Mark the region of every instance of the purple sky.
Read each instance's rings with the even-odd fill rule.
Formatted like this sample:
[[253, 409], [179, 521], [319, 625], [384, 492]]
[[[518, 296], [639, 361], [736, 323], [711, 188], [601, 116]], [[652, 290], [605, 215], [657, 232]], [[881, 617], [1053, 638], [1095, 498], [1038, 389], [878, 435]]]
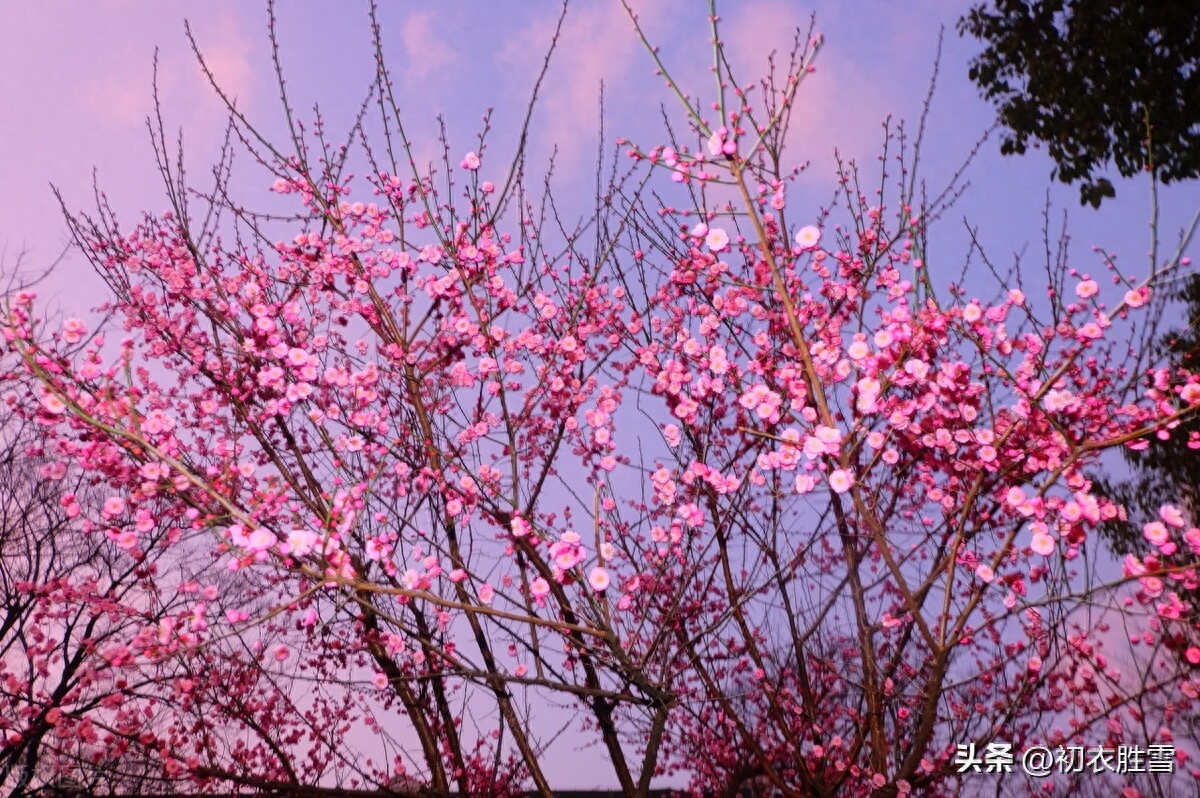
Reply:
[[[24, 268], [34, 272], [54, 260], [67, 242], [66, 228], [49, 184], [59, 186], [71, 208], [90, 210], [93, 172], [125, 224], [167, 207], [149, 146], [144, 117], [152, 110], [151, 79], [155, 47], [159, 48], [159, 83], [169, 132], [182, 127], [191, 176], [202, 182], [221, 142], [225, 111], [197, 67], [182, 30], [188, 15], [199, 44], [222, 85], [251, 120], [278, 139], [283, 122], [270, 62], [265, 8], [257, 2], [215, 0], [200, 4], [122, 0], [82, 3], [8, 3], [0, 35], [0, 241], [7, 268], [24, 252]], [[723, 30], [734, 64], [745, 79], [759, 75], [770, 49], [787, 49], [795, 26], [806, 28], [813, 12], [827, 43], [801, 92], [790, 155], [813, 165], [789, 195], [789, 210], [810, 207], [813, 214], [833, 196], [833, 148], [872, 167], [885, 115], [917, 120], [928, 85], [940, 26], [947, 27], [940, 80], [929, 124], [923, 169], [935, 194], [957, 168], [994, 115], [965, 76], [976, 43], [959, 39], [953, 25], [969, 4], [960, 0], [876, 0], [796, 2], [729, 3]], [[446, 114], [455, 156], [474, 148], [479, 117], [489, 105], [495, 108], [492, 166], [500, 171], [558, 14], [555, 2], [385, 2], [385, 44], [417, 151], [427, 158], [437, 152], [435, 115]], [[559, 189], [587, 192], [596, 148], [596, 93], [601, 79], [607, 84], [608, 137], [630, 136], [646, 149], [657, 144], [658, 103], [671, 101], [617, 0], [576, 0], [534, 123], [533, 160], [559, 145]], [[991, 141], [968, 174], [973, 188], [932, 234], [928, 261], [936, 284], [955, 278], [966, 250], [962, 218], [977, 226], [992, 258], [1003, 265], [1028, 244], [1031, 268], [1040, 265], [1042, 207], [1048, 186], [1056, 207], [1070, 211], [1075, 267], [1098, 274], [1103, 272], [1089, 245], [1102, 244], [1134, 267], [1149, 249], [1147, 181], [1116, 181], [1119, 198], [1099, 212], [1079, 207], [1076, 189], [1049, 183], [1050, 162], [1039, 154], [1001, 159]], [[374, 76], [366, 4], [290, 0], [278, 9], [282, 55], [296, 109], [307, 120], [318, 101], [332, 133], [344, 131]], [[643, 22], [681, 83], [701, 93], [710, 89], [707, 17], [699, 0], [640, 0]], [[79, 253], [69, 252], [42, 292], [67, 315], [80, 315], [103, 300], [100, 283]], [[1163, 237], [1169, 242], [1200, 204], [1200, 188], [1189, 185], [1162, 191]], [[550, 772], [567, 788], [586, 771], [572, 754]], [[248, 168], [242, 194], [269, 201], [261, 173]]]
[[[264, 131], [279, 132], [282, 118], [268, 56], [265, 9], [259, 3], [216, 0], [199, 6], [177, 2], [111, 0], [80, 5], [61, 2], [13, 4], [0, 34], [0, 141], [4, 145], [0, 206], [0, 241], [9, 267], [23, 251], [27, 269], [50, 262], [66, 242], [65, 228], [48, 184], [58, 185], [73, 208], [89, 208], [93, 172], [127, 224], [142, 211], [166, 207], [148, 146], [144, 117], [151, 109], [151, 64], [157, 46], [167, 127], [184, 130], [190, 174], [202, 180], [216, 152], [223, 125], [222, 107], [200, 73], [182, 32], [185, 14], [222, 85]], [[813, 164], [799, 186], [814, 210], [831, 197], [833, 147], [869, 164], [880, 141], [879, 123], [887, 114], [916, 120], [926, 90], [940, 25], [947, 28], [940, 83], [931, 118], [924, 172], [932, 187], [940, 187], [993, 117], [966, 77], [966, 63], [978, 45], [959, 39], [952, 26], [968, 4], [951, 0], [824, 2], [765, 1], [730, 5], [722, 31], [742, 76], [758, 75], [766, 52], [788, 46], [794, 26], [806, 26], [814, 11], [827, 44], [801, 93], [791, 156]], [[496, 145], [511, 141], [555, 19], [557, 6], [549, 2], [459, 2], [387, 4], [383, 16], [387, 49], [417, 149], [434, 154], [434, 116], [447, 114], [454, 152], [472, 150], [479, 115], [494, 106]], [[597, 87], [603, 78], [608, 90], [609, 136], [627, 135], [646, 146], [655, 145], [659, 102], [669, 101], [617, 0], [581, 0], [574, 5], [535, 124], [535, 154], [558, 143], [560, 186], [587, 180], [595, 152]], [[371, 79], [373, 63], [364, 4], [299, 1], [280, 4], [281, 51], [297, 110], [304, 117], [318, 101], [333, 131], [342, 131]], [[990, 142], [970, 173], [973, 188], [932, 239], [931, 268], [955, 275], [964, 250], [961, 220], [967, 214], [1001, 263], [1026, 244], [1036, 253], [1050, 164], [1041, 154], [1002, 159]], [[1074, 189], [1053, 185], [1055, 205], [1069, 210], [1080, 269], [1096, 266], [1086, 245], [1101, 244], [1132, 259], [1147, 251], [1148, 206], [1144, 180], [1118, 182], [1120, 198], [1098, 213], [1079, 207]], [[685, 0], [641, 2], [643, 21], [683, 83], [702, 91], [709, 89], [707, 29], [702, 4]], [[45, 292], [75, 314], [96, 302], [98, 284], [79, 255], [70, 252]], [[1164, 192], [1165, 233], [1171, 237], [1200, 201], [1195, 185]]]

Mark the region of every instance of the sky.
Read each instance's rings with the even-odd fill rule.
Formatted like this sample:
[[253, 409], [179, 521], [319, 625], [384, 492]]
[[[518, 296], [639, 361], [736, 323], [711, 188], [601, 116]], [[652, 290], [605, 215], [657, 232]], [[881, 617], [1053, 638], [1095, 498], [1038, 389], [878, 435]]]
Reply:
[[[183, 28], [186, 18], [207, 64], [222, 89], [266, 136], [280, 141], [284, 120], [272, 66], [265, 3], [226, 0], [187, 4], [178, 0], [48, 0], [37, 3], [5, 3], [0, 45], [0, 267], [35, 273], [59, 261], [39, 292], [64, 315], [82, 315], [104, 300], [103, 286], [81, 254], [67, 248], [69, 236], [53, 186], [71, 211], [90, 211], [98, 185], [126, 225], [167, 207], [147, 133], [156, 53], [159, 97], [168, 134], [182, 131], [188, 173], [202, 185], [220, 148], [226, 109], [200, 70]], [[967, 78], [967, 64], [980, 45], [958, 37], [953, 25], [970, 5], [962, 0], [765, 0], [726, 4], [721, 30], [738, 75], [758, 76], [770, 51], [787, 49], [797, 26], [806, 31], [813, 16], [826, 44], [801, 90], [791, 143], [793, 159], [811, 164], [789, 196], [789, 210], [810, 208], [813, 219], [834, 193], [833, 151], [873, 168], [885, 118], [918, 120], [929, 85], [940, 35], [944, 36], [938, 83], [929, 114], [923, 168], [933, 194], [946, 184], [993, 121], [994, 112]], [[493, 107], [494, 158], [504, 165], [558, 17], [558, 4], [544, 0], [412, 2], [386, 4], [380, 13], [385, 51], [419, 156], [428, 159], [438, 152], [436, 117], [445, 115], [454, 154], [473, 150], [482, 113]], [[984, 145], [968, 173], [969, 189], [931, 234], [929, 264], [935, 284], [956, 279], [968, 249], [964, 222], [974, 227], [993, 260], [1005, 265], [1025, 249], [1031, 270], [1040, 264], [1042, 213], [1048, 195], [1056, 225], [1064, 209], [1069, 215], [1072, 266], [1099, 274], [1103, 271], [1092, 244], [1120, 254], [1135, 274], [1144, 274], [1151, 207], [1147, 181], [1114, 179], [1119, 196], [1098, 211], [1080, 207], [1076, 189], [1050, 182], [1052, 163], [1037, 151], [1020, 158], [1000, 157], [996, 138]], [[597, 144], [597, 91], [605, 84], [606, 138], [629, 137], [647, 149], [659, 143], [659, 104], [672, 102], [618, 0], [574, 0], [533, 121], [530, 158], [536, 163], [557, 147], [557, 185], [587, 197]], [[280, 57], [293, 106], [302, 119], [318, 104], [330, 132], [345, 131], [374, 78], [374, 54], [365, 3], [289, 0], [276, 9]], [[700, 93], [711, 90], [706, 5], [695, 0], [634, 1], [649, 35], [680, 82]], [[1161, 236], [1169, 243], [1200, 205], [1200, 187], [1183, 184], [1160, 192]], [[246, 196], [266, 196], [269, 185], [260, 171], [235, 167], [234, 183]], [[580, 773], [578, 762], [565, 762], [563, 776]]]
[[[125, 224], [166, 207], [145, 128], [157, 51], [159, 93], [168, 134], [182, 131], [189, 174], [202, 183], [216, 155], [224, 128], [224, 107], [204, 77], [184, 33], [185, 18], [219, 84], [255, 124], [278, 138], [283, 118], [271, 64], [265, 4], [216, 0], [201, 5], [143, 0], [106, 0], [82, 3], [9, 3], [0, 39], [0, 250], [4, 267], [40, 271], [63, 254], [68, 237], [53, 185], [73, 212], [94, 208], [93, 185], [103, 190]], [[953, 25], [969, 5], [961, 0], [831, 2], [810, 0], [729, 3], [721, 28], [739, 75], [757, 76], [771, 50], [786, 50], [796, 26], [807, 29], [812, 17], [827, 42], [803, 87], [791, 142], [794, 159], [811, 163], [799, 186], [814, 213], [833, 196], [833, 149], [870, 166], [880, 144], [883, 118], [918, 120], [931, 75], [940, 32], [945, 32], [939, 79], [930, 114], [923, 169], [931, 187], [942, 187], [992, 121], [993, 111], [965, 76], [977, 43], [959, 38]], [[445, 114], [454, 151], [472, 149], [481, 114], [492, 107], [497, 160], [515, 134], [557, 17], [558, 5], [548, 2], [455, 2], [386, 4], [381, 13], [385, 50], [417, 150], [427, 157], [436, 153], [436, 116]], [[647, 147], [658, 143], [659, 104], [670, 101], [618, 0], [575, 0], [534, 119], [531, 147], [535, 163], [557, 145], [559, 185], [588, 180], [596, 149], [598, 88], [606, 85], [606, 137], [626, 136]], [[954, 278], [966, 253], [963, 219], [977, 228], [993, 259], [1007, 264], [1015, 251], [1040, 249], [1041, 217], [1048, 190], [1057, 215], [1067, 210], [1080, 269], [1097, 268], [1093, 243], [1133, 260], [1149, 251], [1147, 180], [1118, 180], [1118, 199], [1097, 212], [1080, 207], [1073, 188], [1050, 183], [1051, 162], [1037, 151], [1021, 158], [1001, 157], [995, 139], [985, 145], [968, 174], [971, 187], [931, 239], [930, 269]], [[318, 104], [331, 131], [345, 130], [373, 78], [374, 58], [365, 3], [291, 0], [277, 10], [280, 55], [293, 104], [302, 119]], [[635, 7], [680, 82], [701, 92], [710, 90], [708, 34], [704, 4], [690, 0], [644, 0]], [[42, 292], [66, 312], [79, 313], [102, 297], [101, 286], [79, 253], [68, 251]], [[1187, 185], [1162, 192], [1163, 235], [1170, 240], [1200, 203], [1200, 189]], [[261, 180], [262, 175], [245, 168], [234, 180]], [[251, 182], [242, 186], [252, 196], [268, 187]]]

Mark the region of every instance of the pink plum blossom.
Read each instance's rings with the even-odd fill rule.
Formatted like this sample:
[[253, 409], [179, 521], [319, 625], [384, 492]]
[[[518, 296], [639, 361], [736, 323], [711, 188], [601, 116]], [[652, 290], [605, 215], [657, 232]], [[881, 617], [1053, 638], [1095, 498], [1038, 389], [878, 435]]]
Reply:
[[714, 253], [722, 252], [728, 247], [730, 239], [725, 230], [721, 228], [711, 228], [708, 232], [705, 239], [707, 247]]
[[854, 484], [854, 476], [849, 470], [843, 469], [837, 469], [829, 474], [829, 484], [831, 489], [836, 493], [841, 494], [847, 492]]
[[804, 226], [796, 233], [795, 240], [796, 245], [802, 250], [812, 250], [816, 248], [820, 240], [821, 234], [819, 228], [812, 226]]
[[602, 592], [606, 590], [610, 583], [610, 577], [607, 571], [601, 567], [595, 567], [588, 573], [588, 583], [595, 592]]

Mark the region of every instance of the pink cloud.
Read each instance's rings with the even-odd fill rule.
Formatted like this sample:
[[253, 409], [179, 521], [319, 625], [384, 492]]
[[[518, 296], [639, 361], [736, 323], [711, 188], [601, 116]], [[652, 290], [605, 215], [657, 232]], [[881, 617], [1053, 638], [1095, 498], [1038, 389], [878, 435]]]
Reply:
[[[226, 12], [213, 20], [207, 19], [204, 27], [220, 33], [210, 33], [199, 41], [202, 55], [207, 66], [212, 72], [217, 83], [228, 96], [237, 100], [238, 108], [247, 109], [258, 100], [258, 77], [252, 57], [254, 51], [265, 44], [256, 40], [239, 27], [232, 13]], [[173, 59], [171, 68], [178, 76], [181, 91], [186, 97], [199, 90], [202, 94], [201, 103], [204, 111], [222, 111], [225, 107], [208, 85], [200, 85], [202, 80], [194, 59], [185, 57], [182, 61]]]
[[[48, 264], [67, 242], [65, 225], [49, 184], [59, 186], [69, 207], [87, 209], [92, 202], [92, 170], [118, 210], [157, 209], [162, 203], [162, 192], [149, 147], [144, 119], [152, 109], [151, 80], [155, 44], [160, 45], [159, 82], [169, 135], [182, 126], [188, 133], [189, 163], [207, 163], [216, 151], [224, 121], [218, 101], [202, 77], [184, 38], [182, 8], [173, 4], [125, 4], [74, 6], [70, 13], [49, 13], [32, 3], [9, 8], [0, 35], [0, 118], [0, 159], [6, 179], [0, 189], [0, 243], [13, 251], [27, 248], [30, 270]], [[249, 45], [237, 7], [229, 2], [208, 4], [195, 29], [221, 82], [246, 102], [254, 95]], [[84, 309], [99, 297], [89, 268], [77, 254], [70, 254], [44, 290], [64, 303]]]
[[[572, 7], [537, 112], [536, 142], [559, 146], [559, 173], [575, 178], [592, 166], [596, 143], [599, 87], [604, 82], [609, 118], [609, 138], [628, 133], [631, 119], [656, 140], [638, 141], [648, 147], [661, 142], [660, 103], [676, 124], [683, 116], [676, 99], [660, 79], [653, 78], [654, 65], [619, 2]], [[832, 177], [834, 148], [861, 161], [873, 156], [882, 145], [881, 121], [896, 102], [866, 67], [855, 62], [851, 43], [835, 41], [823, 48], [816, 71], [808, 75], [798, 93], [798, 108], [791, 121], [788, 150], [795, 162], [812, 161], [813, 171], [823, 179]], [[729, 7], [722, 17], [719, 30], [737, 79], [745, 84], [755, 83], [766, 74], [768, 54], [774, 49], [780, 66], [785, 68], [796, 30], [808, 32], [812, 12], [791, 1], [768, 0]], [[682, 90], [693, 93], [706, 111], [715, 96], [709, 46], [680, 46], [681, 42], [709, 41], [708, 25], [682, 1], [635, 3], [643, 30], [651, 42], [661, 45], [660, 53]], [[499, 55], [509, 74], [505, 95], [524, 100], [541, 61], [530, 54], [542, 52], [551, 38], [555, 16], [546, 12], [527, 24]]]
[[[805, 75], [796, 95], [796, 103], [785, 145], [794, 162], [809, 161], [816, 178], [823, 180], [833, 174], [835, 148], [846, 158], [857, 158], [860, 162], [874, 155], [883, 144], [881, 122], [889, 112], [907, 110], [894, 107], [896, 101], [879, 82], [878, 75], [864, 70], [857, 61], [850, 42], [827, 39], [816, 59], [814, 72]], [[722, 36], [738, 80], [759, 79], [767, 73], [767, 55], [774, 51], [777, 69], [786, 69], [797, 29], [806, 36], [811, 24], [811, 11], [785, 0], [767, 0], [750, 6], [741, 6], [722, 20]], [[815, 33], [822, 33], [822, 16], [817, 16]]]
[[[636, 35], [628, 15], [618, 2], [572, 6], [568, 15], [537, 110], [535, 140], [548, 150], [550, 145], [558, 145], [560, 174], [576, 178], [592, 167], [599, 121], [599, 94], [602, 82], [605, 88], [610, 141], [618, 135], [612, 129], [613, 117], [652, 114], [662, 97], [646, 88], [653, 65]], [[505, 94], [522, 103], [526, 101], [553, 33], [558, 14], [542, 13], [503, 49], [498, 57], [509, 76]], [[683, 7], [678, 0], [638, 4], [641, 24], [651, 30], [658, 30]]]
[[454, 51], [447, 43], [446, 31], [450, 29], [446, 19], [440, 18], [434, 9], [408, 13], [402, 25], [400, 33], [403, 46], [403, 65], [402, 76], [406, 89], [431, 88], [430, 83], [444, 85], [452, 82], [452, 68], [454, 64]]

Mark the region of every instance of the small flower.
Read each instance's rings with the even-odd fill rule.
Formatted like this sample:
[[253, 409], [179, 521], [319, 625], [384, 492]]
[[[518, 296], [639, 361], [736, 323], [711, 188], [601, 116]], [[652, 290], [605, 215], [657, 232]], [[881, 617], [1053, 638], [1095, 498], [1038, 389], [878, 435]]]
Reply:
[[1143, 535], [1149, 542], [1156, 546], [1161, 546], [1169, 541], [1169, 533], [1165, 525], [1159, 521], [1154, 521], [1146, 524], [1143, 528]]
[[1124, 300], [1127, 306], [1131, 308], [1139, 308], [1147, 302], [1149, 291], [1145, 288], [1129, 290], [1124, 296]]
[[62, 338], [66, 342], [72, 344], [78, 343], [87, 334], [87, 326], [82, 320], [75, 318], [70, 318], [64, 321], [63, 326]]
[[1184, 516], [1178, 508], [1170, 504], [1161, 506], [1159, 513], [1163, 521], [1172, 526], [1181, 528], [1185, 526]]
[[725, 230], [721, 228], [711, 228], [707, 234], [706, 239], [706, 243], [709, 249], [715, 253], [723, 251], [728, 247], [730, 239]]
[[248, 547], [252, 552], [265, 551], [274, 546], [277, 542], [275, 535], [268, 530], [258, 526], [248, 537]]
[[716, 157], [722, 154], [725, 136], [727, 132], [726, 128], [722, 127], [713, 132], [709, 138], [707, 144], [708, 151], [712, 157]]
[[803, 250], [811, 250], [817, 247], [821, 235], [820, 231], [817, 227], [809, 225], [801, 228], [797, 233], [795, 237], [796, 244]]
[[813, 435], [826, 446], [825, 451], [828, 454], [836, 454], [843, 437], [841, 430], [837, 428], [819, 425], [814, 428]]
[[835, 493], [842, 494], [849, 490], [854, 484], [854, 476], [849, 470], [843, 469], [838, 469], [829, 474], [829, 483], [830, 487]]
[[610, 579], [609, 575], [605, 569], [601, 567], [595, 567], [590, 572], [588, 578], [589, 584], [595, 592], [603, 592], [610, 586]]
[[1076, 286], [1076, 293], [1078, 297], [1086, 299], [1098, 294], [1099, 288], [1097, 282], [1091, 278], [1083, 281]]
[[488, 605], [493, 601], [495, 593], [494, 589], [490, 584], [485, 582], [478, 588], [478, 598], [481, 604]]
[[313, 548], [316, 541], [316, 535], [309, 530], [297, 528], [290, 531], [287, 536], [286, 543], [288, 551], [284, 553], [290, 553], [296, 556], [303, 556], [309, 553]]
[[918, 380], [924, 380], [927, 376], [930, 370], [929, 364], [923, 361], [915, 359], [908, 359], [904, 365], [904, 372]]
[[979, 564], [975, 571], [976, 576], [984, 583], [990, 583], [994, 580], [995, 576], [993, 569], [985, 564]]
[[58, 397], [52, 394], [45, 394], [41, 400], [41, 405], [45, 411], [53, 415], [59, 415], [65, 412], [66, 408], [66, 404]]
[[1032, 550], [1036, 553], [1043, 556], [1049, 556], [1054, 552], [1056, 545], [1054, 538], [1045, 532], [1037, 532], [1032, 536], [1031, 546]]
[[663, 429], [663, 436], [669, 446], [676, 447], [681, 443], [682, 438], [680, 428], [674, 424], [668, 424]]
[[461, 163], [462, 168], [473, 171], [478, 169], [480, 165], [480, 159], [476, 153], [472, 151], [467, 153]]

